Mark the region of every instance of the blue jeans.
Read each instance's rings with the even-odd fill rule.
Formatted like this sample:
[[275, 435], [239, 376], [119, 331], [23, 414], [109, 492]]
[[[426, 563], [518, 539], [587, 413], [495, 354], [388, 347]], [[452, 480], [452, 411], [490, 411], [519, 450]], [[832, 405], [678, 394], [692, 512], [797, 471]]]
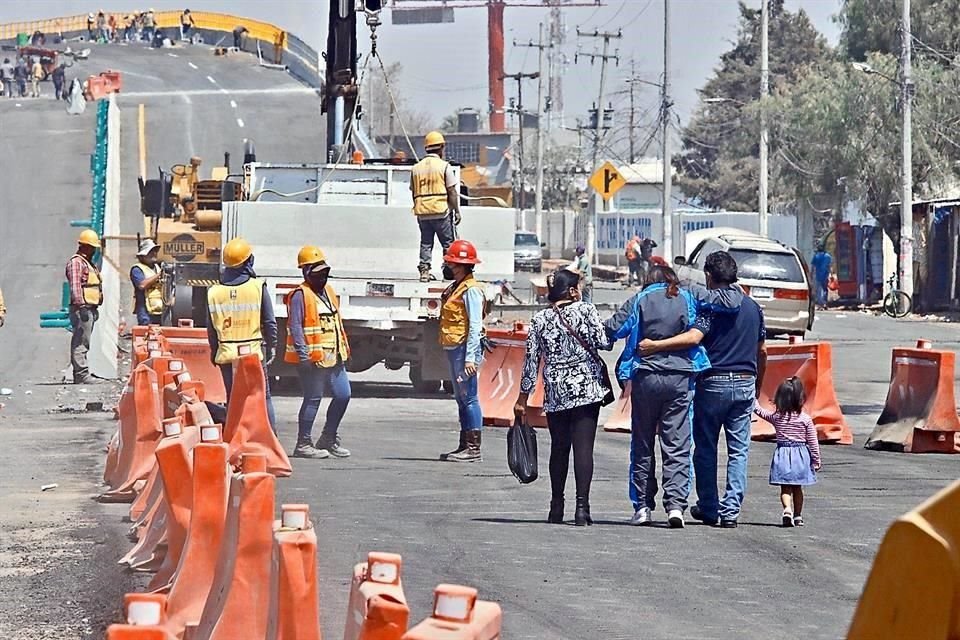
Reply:
[[[269, 376], [264, 365], [265, 390], [266, 406], [271, 429], [276, 433], [276, 422], [275, 413], [272, 401]], [[233, 365], [229, 363], [219, 365], [225, 388], [227, 397], [227, 401], [229, 404], [233, 381]]]
[[467, 378], [464, 372], [466, 346], [465, 344], [446, 351], [450, 366], [454, 395], [458, 405], [460, 427], [462, 431], [480, 430], [482, 426], [482, 413], [478, 396], [478, 374]]
[[816, 282], [816, 303], [822, 306], [826, 306], [828, 293], [828, 279], [818, 280]]
[[153, 324], [156, 325], [160, 325], [162, 320], [162, 315], [160, 314], [152, 315], [147, 312], [146, 307], [138, 307], [135, 309], [135, 313], [137, 320], [137, 324], [140, 326], [145, 326]]
[[[694, 400], [693, 432], [694, 448], [693, 459], [699, 508], [706, 519], [735, 519], [739, 517], [747, 482], [747, 467], [751, 425], [751, 417], [756, 395], [756, 380], [754, 376], [742, 377], [737, 374], [714, 374], [697, 382]], [[724, 430], [728, 453], [726, 472], [726, 487], [722, 500], [718, 500], [717, 474], [718, 470], [718, 443], [721, 426]]]
[[322, 399], [326, 395], [332, 398], [327, 410], [325, 423], [321, 436], [323, 440], [335, 438], [341, 421], [351, 398], [351, 388], [347, 372], [343, 363], [330, 368], [319, 368], [310, 363], [299, 365], [297, 370], [302, 389], [303, 399], [298, 416], [298, 442], [310, 441], [313, 427]]

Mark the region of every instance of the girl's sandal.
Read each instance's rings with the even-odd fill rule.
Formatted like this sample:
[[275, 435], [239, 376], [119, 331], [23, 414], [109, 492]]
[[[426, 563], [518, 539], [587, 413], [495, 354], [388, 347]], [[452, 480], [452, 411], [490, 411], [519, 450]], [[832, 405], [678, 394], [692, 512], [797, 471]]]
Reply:
[[784, 509], [782, 516], [782, 527], [791, 527], [795, 526], [795, 520], [793, 514], [790, 510]]
[[798, 515], [793, 518], [793, 525], [797, 527], [802, 527], [804, 526], [804, 522], [802, 516]]

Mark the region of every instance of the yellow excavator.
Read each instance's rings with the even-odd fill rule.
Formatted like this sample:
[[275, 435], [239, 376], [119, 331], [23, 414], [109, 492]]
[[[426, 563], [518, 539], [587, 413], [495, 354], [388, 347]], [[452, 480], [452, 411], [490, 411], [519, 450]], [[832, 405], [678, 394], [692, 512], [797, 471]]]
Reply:
[[164, 295], [168, 310], [163, 322], [173, 324], [182, 319], [192, 319], [197, 326], [204, 326], [206, 319], [206, 288], [218, 282], [221, 242], [222, 202], [244, 199], [241, 181], [231, 179], [229, 168], [229, 154], [224, 154], [224, 165], [212, 168], [209, 178], [201, 179], [202, 158], [192, 157], [187, 164], [176, 164], [166, 171], [160, 170], [160, 178], [140, 181], [141, 204], [145, 233], [160, 246], [160, 258], [164, 266]]

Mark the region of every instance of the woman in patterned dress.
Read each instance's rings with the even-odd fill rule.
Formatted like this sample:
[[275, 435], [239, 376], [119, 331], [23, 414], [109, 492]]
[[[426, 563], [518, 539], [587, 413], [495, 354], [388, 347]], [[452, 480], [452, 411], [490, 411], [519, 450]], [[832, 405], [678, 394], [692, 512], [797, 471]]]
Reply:
[[547, 520], [551, 523], [563, 523], [564, 493], [571, 448], [573, 452], [576, 487], [575, 525], [580, 526], [592, 524], [589, 502], [589, 495], [593, 472], [593, 452], [601, 401], [609, 390], [603, 381], [603, 372], [597, 349], [609, 350], [611, 346], [596, 307], [581, 300], [580, 275], [565, 268], [548, 277], [548, 298], [552, 306], [537, 313], [532, 319], [527, 339], [520, 394], [514, 409], [519, 417], [525, 416], [527, 399], [535, 386], [542, 360], [545, 391], [544, 404], [551, 440], [551, 449], [549, 466], [552, 496]]

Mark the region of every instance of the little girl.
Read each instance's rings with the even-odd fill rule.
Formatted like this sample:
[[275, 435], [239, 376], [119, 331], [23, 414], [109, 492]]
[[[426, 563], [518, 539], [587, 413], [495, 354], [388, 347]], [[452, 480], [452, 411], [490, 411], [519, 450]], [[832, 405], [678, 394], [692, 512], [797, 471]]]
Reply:
[[754, 410], [756, 414], [773, 425], [776, 433], [777, 446], [771, 464], [769, 479], [770, 485], [779, 485], [781, 489], [781, 502], [783, 506], [782, 523], [784, 527], [804, 526], [802, 514], [804, 498], [802, 486], [816, 484], [816, 473], [821, 467], [820, 449], [816, 429], [810, 416], [803, 412], [805, 393], [802, 382], [796, 377], [791, 377], [779, 385], [774, 398], [775, 411], [768, 411], [757, 405]]

